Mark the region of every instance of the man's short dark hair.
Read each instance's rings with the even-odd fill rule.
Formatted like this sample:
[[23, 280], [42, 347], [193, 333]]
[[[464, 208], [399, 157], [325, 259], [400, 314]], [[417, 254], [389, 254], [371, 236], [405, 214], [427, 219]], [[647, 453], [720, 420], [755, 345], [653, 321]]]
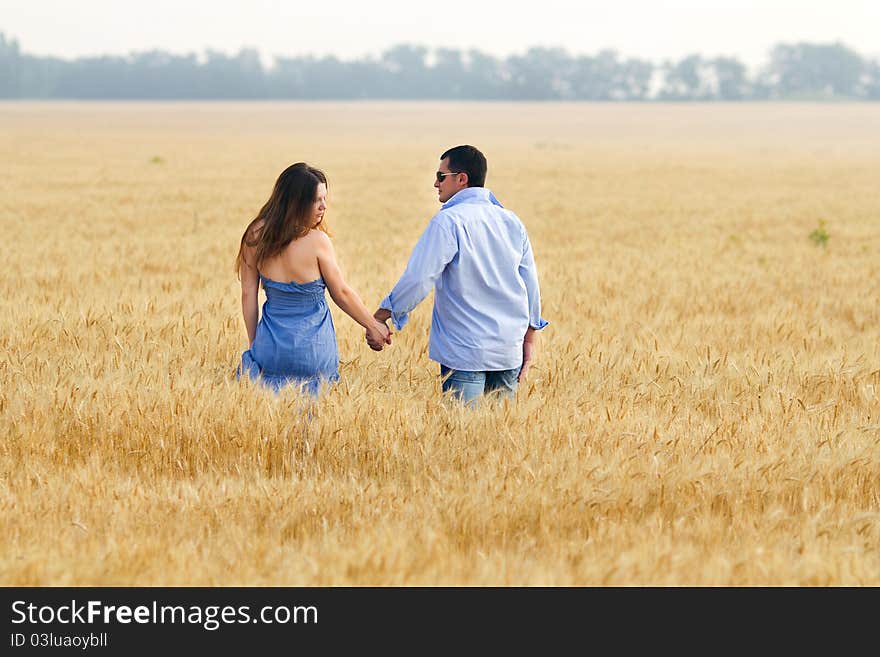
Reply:
[[475, 147], [468, 145], [460, 145], [448, 150], [441, 155], [440, 160], [449, 158], [449, 171], [468, 173], [468, 187], [484, 187], [487, 170], [487, 164], [485, 156]]

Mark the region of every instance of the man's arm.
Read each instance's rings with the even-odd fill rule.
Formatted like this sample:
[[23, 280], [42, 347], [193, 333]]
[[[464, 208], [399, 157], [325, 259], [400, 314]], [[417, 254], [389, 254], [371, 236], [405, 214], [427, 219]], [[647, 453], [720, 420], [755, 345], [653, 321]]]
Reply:
[[521, 368], [517, 378], [518, 381], [524, 380], [529, 369], [534, 356], [537, 331], [531, 327], [529, 327], [526, 332], [523, 343], [523, 360]]
[[403, 274], [389, 294], [382, 301], [378, 310], [374, 313], [374, 317], [383, 323], [391, 318], [396, 329], [400, 330], [408, 321], [408, 313], [426, 297], [447, 265], [455, 256], [458, 250], [457, 240], [446, 223], [436, 217], [430, 223], [416, 244]]
[[537, 332], [547, 326], [548, 322], [541, 317], [540, 287], [538, 282], [537, 271], [531, 246], [528, 236], [524, 230], [523, 254], [519, 268], [520, 274], [524, 281], [528, 296], [529, 318], [529, 326], [525, 334], [523, 342], [523, 361], [518, 380], [524, 380], [535, 357]]
[[541, 317], [541, 306], [540, 289], [538, 281], [537, 271], [531, 246], [528, 236], [524, 231], [523, 253], [519, 268], [520, 275], [525, 283], [528, 297], [529, 317], [529, 326], [536, 330], [541, 330], [549, 323]]

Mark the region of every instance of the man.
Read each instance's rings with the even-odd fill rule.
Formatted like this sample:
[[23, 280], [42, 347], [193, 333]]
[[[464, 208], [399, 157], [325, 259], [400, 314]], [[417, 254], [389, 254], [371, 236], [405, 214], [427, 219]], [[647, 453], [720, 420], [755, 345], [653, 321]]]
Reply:
[[[408, 313], [435, 288], [429, 354], [430, 358], [440, 363], [442, 389], [469, 403], [489, 391], [512, 397], [519, 381], [524, 379], [532, 361], [536, 332], [548, 324], [540, 315], [540, 293], [533, 253], [525, 227], [514, 213], [504, 208], [484, 185], [487, 169], [485, 156], [473, 146], [463, 145], [448, 150], [441, 156], [435, 182], [442, 208], [432, 219], [414, 248], [404, 273], [374, 315], [382, 323], [390, 318], [398, 331], [408, 322]], [[371, 349], [381, 350], [384, 344], [370, 342]]]

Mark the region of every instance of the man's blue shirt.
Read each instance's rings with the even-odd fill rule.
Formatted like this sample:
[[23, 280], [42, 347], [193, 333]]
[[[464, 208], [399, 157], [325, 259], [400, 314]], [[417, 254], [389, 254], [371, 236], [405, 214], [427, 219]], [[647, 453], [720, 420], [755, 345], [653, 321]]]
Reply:
[[404, 274], [379, 306], [390, 311], [394, 325], [398, 331], [407, 323], [409, 312], [435, 288], [429, 351], [430, 358], [452, 369], [470, 371], [499, 371], [520, 367], [523, 359], [523, 339], [528, 327], [541, 330], [549, 323], [540, 317], [540, 293], [533, 253], [525, 227], [514, 213], [503, 208], [488, 188], [470, 187], [460, 191], [447, 201], [432, 219], [414, 248]]

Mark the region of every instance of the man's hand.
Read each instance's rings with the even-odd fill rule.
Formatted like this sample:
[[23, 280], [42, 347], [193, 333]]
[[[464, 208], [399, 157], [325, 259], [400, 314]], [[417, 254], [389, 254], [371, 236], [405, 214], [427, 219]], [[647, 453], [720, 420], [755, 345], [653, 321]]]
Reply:
[[366, 330], [365, 334], [365, 338], [370, 348], [376, 351], [382, 351], [385, 345], [390, 345], [392, 342], [392, 332], [385, 322], [376, 321], [374, 326]]
[[365, 337], [368, 344], [373, 351], [381, 351], [387, 343], [389, 346], [392, 342], [391, 337], [392, 333], [387, 324], [387, 320], [391, 317], [391, 311], [382, 308], [378, 308], [373, 315], [376, 322], [376, 328], [367, 330]]
[[526, 379], [526, 377], [534, 356], [534, 352], [536, 331], [530, 327], [529, 328], [524, 336], [523, 347], [523, 359], [521, 368], [517, 380], [518, 382]]

